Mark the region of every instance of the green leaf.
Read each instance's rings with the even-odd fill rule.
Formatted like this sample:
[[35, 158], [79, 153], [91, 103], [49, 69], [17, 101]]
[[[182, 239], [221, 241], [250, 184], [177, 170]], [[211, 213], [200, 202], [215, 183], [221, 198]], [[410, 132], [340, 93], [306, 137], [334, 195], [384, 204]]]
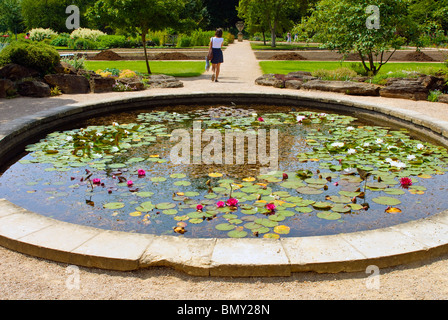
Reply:
[[401, 204], [401, 201], [395, 198], [389, 197], [376, 197], [378, 198], [373, 198], [372, 201], [374, 201], [376, 203], [384, 205], [393, 206], [400, 204]]

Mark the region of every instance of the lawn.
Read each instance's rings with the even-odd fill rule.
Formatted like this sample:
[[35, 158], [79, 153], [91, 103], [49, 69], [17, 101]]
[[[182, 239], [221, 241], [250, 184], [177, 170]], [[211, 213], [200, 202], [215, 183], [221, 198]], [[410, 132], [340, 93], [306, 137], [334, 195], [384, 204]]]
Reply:
[[[261, 61], [260, 65], [264, 74], [274, 73], [277, 74], [288, 74], [289, 72], [300, 71], [304, 71], [313, 72], [320, 69], [331, 70], [338, 69], [344, 67], [349, 68], [354, 62], [341, 62], [337, 61], [333, 62], [325, 61]], [[428, 74], [434, 74], [443, 68], [447, 73], [447, 69], [445, 65], [441, 63], [418, 63], [406, 62], [402, 63], [398, 62], [389, 62], [383, 66], [378, 75], [373, 80], [373, 82], [378, 82], [387, 77], [405, 77], [412, 71]], [[360, 63], [356, 63], [359, 67]]]
[[[200, 76], [205, 70], [205, 62], [195, 61], [151, 61], [149, 62], [152, 74], [163, 74], [178, 77], [193, 77]], [[87, 69], [95, 71], [99, 70], [103, 70], [107, 68], [114, 68], [122, 70], [128, 69], [134, 71], [146, 74], [147, 70], [145, 61], [86, 61], [85, 66]]]

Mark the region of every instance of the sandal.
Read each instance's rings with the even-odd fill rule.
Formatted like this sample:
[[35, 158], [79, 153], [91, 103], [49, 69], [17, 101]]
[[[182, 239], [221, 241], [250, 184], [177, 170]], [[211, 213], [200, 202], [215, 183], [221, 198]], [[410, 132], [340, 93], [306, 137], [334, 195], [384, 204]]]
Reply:
[[215, 74], [213, 74], [211, 78], [212, 82], [215, 81]]

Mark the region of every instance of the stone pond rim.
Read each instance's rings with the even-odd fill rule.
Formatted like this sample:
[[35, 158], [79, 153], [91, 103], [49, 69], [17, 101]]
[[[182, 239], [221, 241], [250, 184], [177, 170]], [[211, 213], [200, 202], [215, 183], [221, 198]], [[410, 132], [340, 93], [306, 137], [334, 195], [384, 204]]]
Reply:
[[[4, 199], [0, 199], [0, 245], [25, 254], [58, 262], [111, 270], [127, 271], [156, 266], [170, 267], [188, 274], [198, 276], [288, 276], [295, 272], [311, 271], [325, 273], [365, 271], [367, 266], [374, 265], [383, 268], [431, 258], [448, 252], [448, 210], [426, 218], [382, 229], [326, 236], [272, 239], [191, 239], [174, 236], [160, 236], [120, 232], [99, 229], [62, 222], [33, 213], [15, 205]], [[145, 96], [137, 94], [127, 99], [113, 99], [93, 104], [88, 103], [62, 106], [2, 124], [0, 128], [0, 167], [4, 167], [18, 155], [25, 145], [54, 130], [87, 118], [129, 110], [145, 109], [174, 105], [195, 105], [238, 104], [289, 105], [324, 110], [328, 112], [346, 112], [402, 126], [426, 136], [444, 146], [448, 146], [448, 122], [428, 117], [416, 112], [395, 108], [382, 104], [354, 102], [345, 97], [333, 98], [304, 97], [299, 92], [287, 94], [265, 93], [200, 93]]]

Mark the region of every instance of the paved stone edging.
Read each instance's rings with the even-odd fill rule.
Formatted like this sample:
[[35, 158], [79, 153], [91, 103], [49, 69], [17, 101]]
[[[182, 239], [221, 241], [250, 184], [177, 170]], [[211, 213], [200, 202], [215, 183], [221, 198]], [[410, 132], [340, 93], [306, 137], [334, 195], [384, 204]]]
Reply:
[[[426, 218], [382, 229], [329, 236], [271, 239], [193, 239], [172, 236], [160, 236], [110, 231], [58, 221], [29, 211], [15, 205], [4, 199], [0, 199], [0, 245], [13, 250], [34, 256], [59, 262], [97, 268], [125, 271], [157, 266], [171, 267], [191, 275], [200, 276], [289, 276], [292, 272], [312, 271], [329, 273], [363, 271], [372, 264], [381, 268], [433, 257], [448, 252], [448, 211]], [[254, 94], [234, 93], [230, 94], [196, 94], [164, 95], [105, 101], [94, 105], [80, 104], [59, 108], [9, 122], [0, 129], [0, 159], [6, 160], [6, 154], [17, 151], [17, 145], [74, 119], [122, 110], [122, 108], [138, 108], [163, 104], [178, 104], [192, 98], [196, 105], [222, 101], [231, 101], [261, 103], [294, 103], [307, 106], [370, 113], [398, 122], [405, 121], [425, 131], [431, 131], [448, 146], [448, 122], [435, 120], [415, 112], [394, 109], [386, 105], [371, 105], [352, 102], [348, 99], [317, 99], [304, 97], [298, 94]]]

